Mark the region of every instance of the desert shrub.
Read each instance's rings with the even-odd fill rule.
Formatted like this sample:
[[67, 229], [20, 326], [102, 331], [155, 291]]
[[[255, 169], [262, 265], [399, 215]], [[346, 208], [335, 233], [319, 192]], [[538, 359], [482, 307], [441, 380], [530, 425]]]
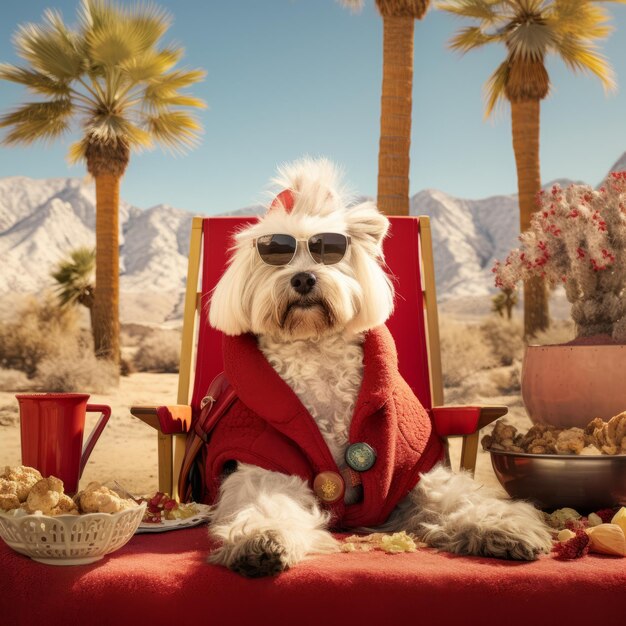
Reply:
[[553, 321], [547, 330], [538, 332], [531, 342], [532, 344], [543, 345], [550, 345], [563, 344], [573, 340], [576, 335], [575, 324], [570, 320], [560, 320], [558, 321]]
[[523, 326], [521, 320], [508, 320], [498, 317], [489, 317], [486, 321], [481, 324], [480, 329], [484, 340], [490, 347], [496, 362], [501, 365], [506, 366], [511, 365], [515, 359], [521, 358], [523, 353]]
[[0, 367], [22, 371], [30, 378], [34, 376], [41, 361], [46, 358], [61, 353], [69, 347], [69, 349], [80, 343], [85, 343], [78, 326], [78, 315], [73, 309], [59, 308], [54, 300], [49, 297], [42, 301], [32, 298], [25, 303], [13, 320], [0, 323]]
[[494, 384], [500, 394], [508, 395], [513, 394], [518, 394], [521, 389], [521, 365], [520, 361], [515, 361], [512, 366], [509, 367], [497, 368], [491, 371], [489, 375], [492, 383]]
[[493, 366], [495, 362], [490, 345], [487, 343], [476, 325], [455, 321], [443, 316], [440, 320], [440, 336], [444, 387], [458, 386], [472, 374], [479, 370], [486, 369]]
[[6, 369], [0, 368], [0, 391], [8, 392], [19, 391], [24, 391], [28, 390], [32, 387], [32, 383], [23, 371], [12, 369]]
[[118, 384], [118, 367], [111, 362], [101, 359], [97, 359], [91, 350], [77, 345], [72, 349], [47, 356], [39, 362], [34, 382], [38, 389], [48, 392], [78, 392], [105, 393]]
[[179, 369], [180, 353], [180, 334], [176, 331], [157, 330], [143, 340], [134, 356], [133, 361], [136, 371], [168, 373], [177, 373]]

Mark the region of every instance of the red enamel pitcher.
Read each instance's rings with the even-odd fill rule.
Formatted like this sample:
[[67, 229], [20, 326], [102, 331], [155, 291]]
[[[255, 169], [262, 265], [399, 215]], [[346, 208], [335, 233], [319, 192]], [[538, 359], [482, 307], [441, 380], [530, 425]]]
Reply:
[[[15, 395], [19, 403], [22, 459], [22, 464], [38, 469], [44, 477], [54, 475], [63, 481], [66, 493], [72, 495], [78, 491], [78, 483], [88, 459], [111, 414], [111, 407], [104, 405], [88, 404], [89, 394], [59, 393], [46, 393], [44, 394], [25, 394]], [[100, 412], [102, 414], [83, 447], [86, 412]]]

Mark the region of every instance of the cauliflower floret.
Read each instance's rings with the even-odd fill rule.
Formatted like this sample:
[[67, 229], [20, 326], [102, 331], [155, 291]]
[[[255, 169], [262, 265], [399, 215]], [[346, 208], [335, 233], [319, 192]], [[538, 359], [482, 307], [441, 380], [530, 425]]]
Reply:
[[42, 479], [40, 472], [34, 468], [23, 466], [9, 467], [11, 466], [5, 466], [3, 474], [0, 477], [12, 482], [16, 483], [16, 495], [20, 503], [25, 502], [31, 489], [36, 483]]
[[10, 481], [4, 478], [0, 478], [0, 509], [7, 511], [12, 509], [19, 508], [20, 504], [16, 491], [17, 487], [16, 483], [14, 481]]
[[126, 509], [130, 507], [130, 502], [122, 498], [115, 492], [97, 482], [91, 482], [84, 491], [80, 492], [76, 497], [80, 508], [84, 513], [100, 512], [107, 513], [115, 513]]
[[29, 512], [41, 511], [45, 515], [53, 514], [52, 511], [58, 506], [63, 494], [63, 481], [51, 475], [50, 477], [39, 480], [31, 489], [26, 501], [26, 507]]

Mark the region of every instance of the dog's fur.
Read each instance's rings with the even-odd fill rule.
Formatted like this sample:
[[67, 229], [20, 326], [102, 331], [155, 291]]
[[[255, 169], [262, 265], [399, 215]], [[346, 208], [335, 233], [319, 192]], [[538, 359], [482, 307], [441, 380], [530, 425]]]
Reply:
[[[349, 420], [360, 388], [363, 370], [362, 345], [364, 332], [385, 322], [393, 310], [393, 286], [383, 269], [382, 243], [390, 224], [370, 201], [348, 207], [349, 199], [338, 185], [338, 172], [327, 160], [304, 160], [280, 169], [277, 186], [294, 191], [295, 205], [289, 213], [279, 206], [237, 235], [231, 262], [211, 299], [210, 324], [227, 334], [255, 333], [261, 351], [313, 416], [338, 466], [345, 466], [344, 454], [348, 441]], [[209, 559], [249, 577], [280, 573], [312, 554], [337, 550], [337, 543], [327, 529], [330, 517], [320, 506], [307, 483], [295, 477], [240, 463], [236, 471], [224, 478], [210, 524], [210, 533], [221, 540], [221, 545]], [[382, 530], [411, 532], [430, 545], [453, 553], [531, 560], [550, 548], [550, 536], [537, 511], [529, 504], [498, 499], [474, 483], [466, 473], [455, 474], [441, 464], [426, 474], [385, 523]], [[348, 253], [337, 265], [316, 264], [300, 243], [294, 260], [287, 266], [274, 267], [263, 264], [251, 242], [263, 234], [289, 233], [301, 241], [319, 232], [341, 232], [352, 237]], [[313, 290], [303, 297], [291, 287], [291, 278], [301, 271], [312, 272], [318, 280]], [[356, 487], [346, 490], [345, 503], [355, 502], [361, 495]]]

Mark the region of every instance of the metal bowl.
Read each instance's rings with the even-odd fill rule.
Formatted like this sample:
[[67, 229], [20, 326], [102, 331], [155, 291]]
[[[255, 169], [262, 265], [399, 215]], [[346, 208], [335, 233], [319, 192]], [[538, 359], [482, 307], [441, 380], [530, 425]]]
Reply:
[[586, 513], [608, 507], [626, 504], [626, 455], [609, 456], [605, 455], [561, 455], [531, 454], [496, 451], [490, 451], [493, 469], [500, 483], [511, 497], [531, 501], [541, 509], [550, 510], [565, 507], [571, 507], [582, 513]]

